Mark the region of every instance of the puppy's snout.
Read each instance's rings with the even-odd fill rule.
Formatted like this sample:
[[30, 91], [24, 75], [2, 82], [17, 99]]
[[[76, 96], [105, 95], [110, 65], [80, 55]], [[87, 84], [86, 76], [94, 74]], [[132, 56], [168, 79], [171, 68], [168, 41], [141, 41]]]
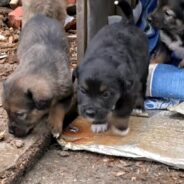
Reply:
[[94, 109], [90, 108], [89, 108], [85, 110], [85, 114], [87, 117], [94, 118], [96, 113], [96, 111]]
[[15, 134], [15, 127], [13, 126], [9, 126], [8, 128], [8, 132], [11, 134]]
[[26, 137], [24, 136], [29, 135], [27, 134], [31, 131], [28, 129], [22, 129], [17, 127], [13, 125], [9, 125], [8, 128], [9, 133], [12, 134], [17, 137]]

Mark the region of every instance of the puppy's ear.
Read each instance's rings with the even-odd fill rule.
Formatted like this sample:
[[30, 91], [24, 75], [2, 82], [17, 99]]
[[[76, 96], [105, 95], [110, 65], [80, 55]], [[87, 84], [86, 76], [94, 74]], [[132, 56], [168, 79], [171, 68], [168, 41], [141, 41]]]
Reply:
[[43, 110], [49, 108], [51, 104], [52, 100], [52, 98], [49, 98], [39, 99], [35, 97], [33, 92], [29, 89], [28, 90], [26, 94], [29, 99], [32, 100], [34, 105], [36, 109], [41, 110]]
[[76, 81], [74, 80], [77, 79], [78, 79], [78, 74], [79, 76], [78, 72], [79, 73], [78, 65], [74, 70], [72, 74], [72, 82]]
[[27, 75], [27, 76], [20, 80], [18, 80], [16, 85], [20, 88], [27, 97], [28, 99], [32, 100], [34, 106], [39, 110], [43, 110], [49, 107], [52, 101], [53, 97], [54, 89], [50, 83], [48, 82], [46, 78], [42, 78], [35, 75]]

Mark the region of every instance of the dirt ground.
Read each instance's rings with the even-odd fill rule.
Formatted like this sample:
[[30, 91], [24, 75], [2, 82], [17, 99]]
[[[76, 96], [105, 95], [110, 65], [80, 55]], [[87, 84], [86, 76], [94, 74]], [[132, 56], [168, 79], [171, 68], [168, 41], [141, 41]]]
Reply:
[[105, 156], [101, 155], [84, 152], [77, 152], [61, 151], [61, 148], [56, 145], [52, 145], [48, 151], [43, 157], [27, 175], [23, 179], [22, 184], [70, 184], [74, 183], [83, 184], [111, 184], [120, 183], [129, 184], [133, 183], [138, 184], [184, 184], [184, 173], [181, 171], [171, 169], [166, 166], [158, 164], [152, 162], [138, 161], [120, 158], [110, 157]]
[[[21, 184], [60, 184], [83, 183], [88, 184], [101, 183], [99, 184], [123, 183], [128, 184], [133, 183], [140, 184], [144, 183], [149, 184], [155, 183], [180, 184], [184, 183], [184, 172], [177, 170], [175, 170], [163, 165], [150, 162], [138, 161], [121, 158], [110, 157], [84, 152], [63, 152], [59, 146], [55, 143], [53, 143], [43, 157], [27, 175], [26, 174]], [[0, 35], [5, 36], [0, 39], [0, 81], [4, 80], [10, 74], [14, 71], [18, 63], [15, 55], [19, 37], [20, 30], [7, 27], [4, 21], [6, 19], [7, 13], [0, 10]], [[77, 63], [76, 40], [76, 33], [68, 33], [68, 35], [70, 46], [70, 66], [71, 68], [75, 67]], [[6, 114], [3, 110], [0, 103], [0, 116], [1, 120], [0, 127], [0, 132], [2, 132], [6, 129], [6, 123], [7, 119]], [[12, 137], [6, 132], [7, 140]]]

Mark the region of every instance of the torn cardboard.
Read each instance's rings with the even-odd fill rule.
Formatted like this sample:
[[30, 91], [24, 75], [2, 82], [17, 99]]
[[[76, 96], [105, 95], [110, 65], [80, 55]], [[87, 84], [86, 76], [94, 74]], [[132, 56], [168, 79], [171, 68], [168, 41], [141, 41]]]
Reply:
[[66, 149], [73, 150], [83, 150], [109, 155], [127, 157], [147, 160], [151, 160], [163, 163], [176, 168], [184, 169], [184, 123], [183, 119], [179, 117], [174, 113], [163, 111], [159, 113], [148, 118], [138, 117], [130, 117], [130, 126], [131, 130], [129, 134], [125, 137], [121, 137], [113, 135], [109, 132], [96, 134], [92, 133], [90, 129], [90, 123], [80, 117], [73, 122], [71, 126], [74, 127], [66, 129], [64, 133], [62, 138], [58, 140], [59, 144]]

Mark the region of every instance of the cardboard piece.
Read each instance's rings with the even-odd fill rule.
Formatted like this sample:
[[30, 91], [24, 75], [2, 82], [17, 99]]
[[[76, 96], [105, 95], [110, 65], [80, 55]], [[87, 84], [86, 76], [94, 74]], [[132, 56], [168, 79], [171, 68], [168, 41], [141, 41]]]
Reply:
[[95, 134], [91, 132], [90, 127], [90, 123], [80, 117], [71, 124], [72, 128], [66, 129], [64, 133], [62, 138], [58, 140], [59, 144], [70, 150], [84, 150], [103, 154], [117, 156], [127, 157], [147, 160], [151, 160], [163, 163], [176, 168], [184, 169], [184, 123], [182, 117], [177, 116], [177, 114], [166, 111], [163, 111], [159, 113], [148, 118], [131, 116], [130, 121], [130, 125], [131, 131], [127, 136], [123, 137], [113, 135], [110, 131], [103, 133]]

